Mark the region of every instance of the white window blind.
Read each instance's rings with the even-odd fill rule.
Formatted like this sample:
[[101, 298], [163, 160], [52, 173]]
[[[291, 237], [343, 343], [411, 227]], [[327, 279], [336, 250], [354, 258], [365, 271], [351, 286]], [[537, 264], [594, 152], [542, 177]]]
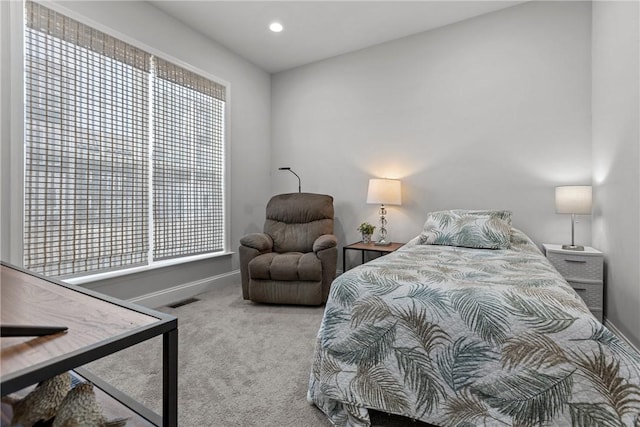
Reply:
[[156, 75], [153, 86], [154, 136], [154, 168], [153, 181], [154, 209], [154, 259], [164, 259], [223, 250], [224, 241], [223, 194], [224, 160], [224, 122], [225, 88], [189, 71], [158, 58], [155, 69]]
[[224, 250], [224, 129], [225, 87], [38, 4], [26, 1], [25, 58], [25, 163], [24, 264], [26, 268], [51, 276], [71, 276], [143, 265], [158, 260]]

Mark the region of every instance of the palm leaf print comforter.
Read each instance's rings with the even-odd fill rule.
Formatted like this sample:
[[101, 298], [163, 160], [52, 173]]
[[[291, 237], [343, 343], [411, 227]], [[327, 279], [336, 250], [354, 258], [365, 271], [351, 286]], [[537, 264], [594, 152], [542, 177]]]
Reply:
[[318, 406], [336, 426], [370, 426], [367, 408], [405, 416], [441, 426], [544, 426], [640, 426], [640, 355], [596, 320], [576, 293], [551, 265], [527, 236], [514, 229], [511, 250], [487, 250], [417, 244], [417, 238], [395, 252], [344, 273], [334, 281], [318, 335], [307, 399]]

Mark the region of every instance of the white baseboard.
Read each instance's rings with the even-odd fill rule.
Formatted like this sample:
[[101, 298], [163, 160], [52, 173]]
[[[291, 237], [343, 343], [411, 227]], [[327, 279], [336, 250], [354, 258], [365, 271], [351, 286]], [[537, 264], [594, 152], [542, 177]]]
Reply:
[[632, 343], [610, 320], [606, 318], [605, 317], [603, 325], [606, 327], [610, 330], [619, 338], [625, 342], [638, 353], [640, 354], [640, 351], [637, 346]]
[[240, 284], [240, 270], [235, 270], [230, 272], [179, 285], [174, 287], [136, 297], [128, 300], [129, 301], [150, 308], [156, 308], [187, 299], [199, 294], [213, 289], [217, 287], [235, 283]]

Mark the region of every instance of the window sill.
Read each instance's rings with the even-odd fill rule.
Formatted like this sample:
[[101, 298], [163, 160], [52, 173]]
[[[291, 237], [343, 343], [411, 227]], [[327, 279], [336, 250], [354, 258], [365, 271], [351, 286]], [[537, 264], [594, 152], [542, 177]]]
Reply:
[[155, 262], [149, 265], [142, 266], [119, 270], [111, 271], [78, 277], [70, 278], [62, 280], [65, 283], [73, 285], [80, 285], [93, 282], [142, 272], [175, 265], [197, 261], [207, 259], [233, 255], [235, 253], [231, 251], [225, 251], [223, 252], [219, 252], [165, 260]]

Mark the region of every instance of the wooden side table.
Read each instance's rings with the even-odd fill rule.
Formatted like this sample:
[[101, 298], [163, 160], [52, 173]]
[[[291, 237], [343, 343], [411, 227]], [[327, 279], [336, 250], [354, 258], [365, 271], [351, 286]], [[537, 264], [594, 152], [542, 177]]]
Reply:
[[[7, 325], [57, 325], [69, 327], [67, 332], [37, 337], [0, 337], [0, 383], [2, 395], [18, 392], [24, 388], [69, 370], [75, 370], [83, 377], [133, 411], [136, 417], [126, 423], [131, 426], [146, 425], [177, 427], [178, 341], [177, 317], [103, 295], [87, 289], [65, 284], [2, 262], [0, 266], [0, 279], [2, 290], [0, 323]], [[162, 417], [120, 392], [84, 369], [78, 367], [159, 335], [163, 335]], [[130, 416], [127, 410], [123, 416]]]
[[357, 250], [361, 251], [362, 255], [362, 263], [365, 264], [365, 252], [376, 252], [382, 255], [384, 255], [395, 251], [404, 245], [406, 243], [392, 243], [386, 246], [376, 245], [372, 242], [373, 243], [367, 243], [357, 242], [343, 247], [343, 272], [347, 272], [346, 263], [346, 250]]

